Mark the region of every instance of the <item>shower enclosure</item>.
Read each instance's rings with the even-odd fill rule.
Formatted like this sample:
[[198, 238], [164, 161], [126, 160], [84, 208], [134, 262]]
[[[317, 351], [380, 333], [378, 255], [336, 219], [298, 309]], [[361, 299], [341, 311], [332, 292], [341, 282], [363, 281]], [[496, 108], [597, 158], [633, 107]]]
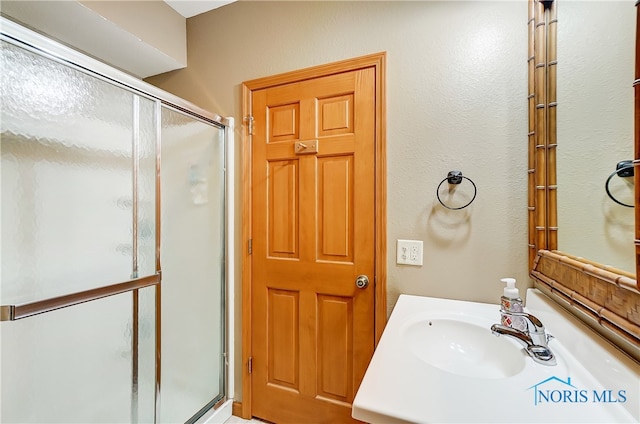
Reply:
[[194, 422], [220, 408], [229, 409], [227, 321], [230, 263], [230, 191], [227, 186], [233, 122], [201, 109], [0, 17], [0, 104], [1, 108], [0, 169], [1, 208], [0, 269], [0, 422], [83, 422]]

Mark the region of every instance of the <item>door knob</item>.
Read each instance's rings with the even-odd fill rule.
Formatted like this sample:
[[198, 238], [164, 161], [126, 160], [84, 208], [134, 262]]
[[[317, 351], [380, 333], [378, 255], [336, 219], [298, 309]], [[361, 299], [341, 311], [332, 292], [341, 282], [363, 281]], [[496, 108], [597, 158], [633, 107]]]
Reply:
[[365, 275], [359, 275], [356, 279], [355, 284], [357, 288], [362, 289], [366, 288], [368, 286], [369, 282], [369, 280], [367, 276]]

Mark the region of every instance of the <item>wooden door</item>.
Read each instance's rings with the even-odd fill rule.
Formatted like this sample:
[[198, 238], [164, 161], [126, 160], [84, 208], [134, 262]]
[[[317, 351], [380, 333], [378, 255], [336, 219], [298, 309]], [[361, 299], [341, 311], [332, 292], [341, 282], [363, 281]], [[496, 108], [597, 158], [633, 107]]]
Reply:
[[[375, 227], [375, 69], [368, 68], [252, 91], [252, 113], [254, 121], [251, 170], [252, 190], [252, 377], [252, 415], [277, 423], [338, 423], [351, 421], [351, 404], [373, 352], [375, 340], [374, 304]], [[355, 282], [358, 275], [366, 275], [371, 283], [366, 288], [357, 288]]]

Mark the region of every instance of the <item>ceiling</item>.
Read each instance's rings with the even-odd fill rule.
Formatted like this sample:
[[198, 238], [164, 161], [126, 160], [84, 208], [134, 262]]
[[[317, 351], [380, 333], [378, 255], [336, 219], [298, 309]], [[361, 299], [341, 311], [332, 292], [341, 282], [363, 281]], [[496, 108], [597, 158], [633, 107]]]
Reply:
[[168, 0], [164, 0], [167, 4], [179, 13], [186, 18], [188, 18], [205, 12], [225, 5], [231, 3], [236, 0]]

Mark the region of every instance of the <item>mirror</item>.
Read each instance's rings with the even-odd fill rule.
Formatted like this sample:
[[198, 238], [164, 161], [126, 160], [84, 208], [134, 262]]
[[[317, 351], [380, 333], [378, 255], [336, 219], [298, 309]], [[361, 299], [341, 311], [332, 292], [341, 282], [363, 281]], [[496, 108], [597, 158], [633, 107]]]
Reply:
[[[529, 240], [531, 275], [536, 287], [633, 358], [640, 362], [640, 316], [632, 312], [640, 310], [640, 286], [636, 276], [640, 271], [640, 151], [640, 78], [640, 35], [634, 22], [640, 22], [640, 8], [629, 1], [574, 2], [567, 0], [529, 0]], [[635, 174], [632, 178], [617, 174], [616, 167], [622, 160], [633, 160]], [[636, 208], [626, 208], [609, 197], [605, 189], [607, 180], [613, 185], [608, 189], [615, 198]]]
[[557, 195], [558, 249], [582, 257], [635, 274], [635, 221], [633, 208], [620, 205], [608, 196], [604, 187], [607, 180], [610, 194], [621, 203], [634, 205], [634, 179], [616, 171], [616, 163], [634, 158], [634, 101], [632, 85], [634, 79], [636, 16], [633, 1], [597, 1], [583, 2], [560, 0], [557, 4], [557, 135], [558, 145], [556, 153]]

